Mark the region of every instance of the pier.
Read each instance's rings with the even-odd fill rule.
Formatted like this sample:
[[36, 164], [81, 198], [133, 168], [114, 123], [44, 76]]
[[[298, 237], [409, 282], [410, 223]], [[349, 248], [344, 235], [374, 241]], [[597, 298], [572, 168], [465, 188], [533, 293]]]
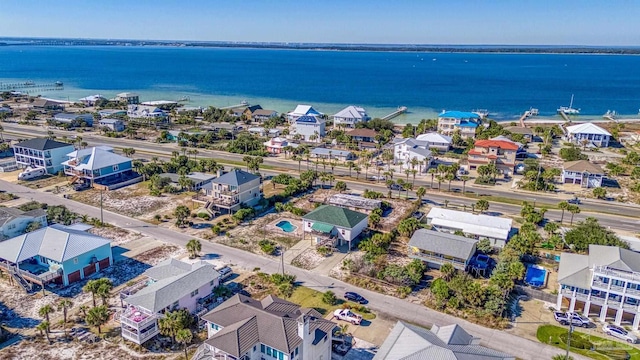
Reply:
[[239, 104], [224, 107], [220, 107], [219, 109], [224, 110], [226, 110], [238, 108], [250, 106], [249, 102], [243, 101]]
[[560, 111], [558, 112], [561, 117], [567, 122], [570, 122], [571, 121], [567, 114], [566, 114], [562, 111]]
[[389, 120], [394, 118], [406, 112], [408, 108], [405, 106], [399, 106], [397, 110], [381, 118], [383, 120]]
[[40, 91], [63, 90], [64, 88], [63, 83], [59, 81], [52, 83], [47, 83], [39, 84], [31, 81], [27, 81], [22, 83], [0, 83], [0, 91], [18, 91], [24, 93], [31, 93]]
[[528, 119], [529, 117], [536, 116], [539, 114], [539, 110], [536, 108], [530, 108], [529, 110], [525, 111], [525, 112], [521, 117], [519, 120], [519, 123], [521, 127], [525, 127], [524, 121]]

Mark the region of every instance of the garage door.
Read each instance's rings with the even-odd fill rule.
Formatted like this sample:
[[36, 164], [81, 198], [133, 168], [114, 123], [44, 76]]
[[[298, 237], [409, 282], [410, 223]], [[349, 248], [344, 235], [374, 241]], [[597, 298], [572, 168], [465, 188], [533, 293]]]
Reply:
[[68, 282], [70, 283], [78, 281], [81, 279], [80, 272], [80, 270], [79, 270], [72, 273], [68, 274]]
[[102, 270], [108, 267], [109, 267], [109, 258], [106, 258], [99, 261], [99, 270]]
[[87, 277], [92, 274], [96, 272], [96, 264], [91, 264], [83, 268], [84, 277], [86, 278]]

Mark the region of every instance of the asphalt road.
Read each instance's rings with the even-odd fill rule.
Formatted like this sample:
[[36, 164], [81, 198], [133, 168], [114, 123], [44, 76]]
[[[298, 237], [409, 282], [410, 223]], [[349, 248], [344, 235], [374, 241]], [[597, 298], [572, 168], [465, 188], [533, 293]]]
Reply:
[[[117, 148], [131, 147], [136, 150], [135, 157], [152, 156], [170, 156], [172, 151], [181, 150], [175, 143], [160, 144], [153, 142], [120, 138], [119, 139], [102, 136], [95, 132], [89, 132], [79, 133], [61, 130], [52, 130], [56, 136], [82, 136], [83, 140], [93, 146], [98, 145], [105, 145]], [[467, 183], [466, 188], [466, 193], [474, 193], [480, 196], [486, 195], [499, 196], [521, 201], [535, 202], [539, 205], [545, 204], [554, 205], [573, 196], [568, 194], [539, 193], [525, 192], [512, 189], [506, 184], [494, 187], [478, 186]], [[582, 211], [621, 215], [627, 217], [640, 218], [640, 206], [607, 201], [593, 200], [584, 200], [580, 206]], [[28, 126], [5, 122], [1, 125], [5, 128], [4, 134], [8, 138], [28, 138], [47, 135], [48, 129], [38, 126]], [[235, 154], [222, 151], [199, 149], [198, 157], [206, 156], [211, 157], [222, 163], [227, 162], [242, 163], [243, 154]], [[298, 163], [274, 157], [266, 157], [263, 164], [283, 170], [298, 171]], [[431, 180], [429, 175], [416, 178], [416, 188], [421, 185], [430, 188]], [[333, 170], [334, 176], [348, 176], [349, 170], [343, 167], [337, 167]], [[462, 183], [458, 181], [452, 183], [451, 189], [455, 192], [462, 193]], [[637, 222], [622, 221], [618, 224], [628, 230]], [[371, 181], [369, 186], [380, 189], [385, 188]], [[372, 167], [368, 171], [369, 176], [378, 175]], [[441, 201], [445, 199], [444, 195], [433, 196]], [[447, 199], [457, 198], [464, 199], [464, 197], [451, 195]], [[306, 169], [305, 160], [301, 164], [302, 170]], [[401, 174], [396, 174], [396, 178], [406, 178]], [[448, 184], [442, 183], [443, 189], [448, 188]], [[365, 174], [363, 168], [361, 175], [363, 179]], [[262, 173], [267, 173], [264, 169], [260, 169]], [[469, 199], [468, 204], [475, 202]], [[614, 223], [606, 225], [614, 227]], [[437, 182], [433, 185], [437, 187]], [[322, 168], [321, 164], [318, 169]]]
[[[320, 291], [331, 290], [339, 294], [344, 291], [357, 291], [369, 300], [368, 306], [375, 311], [422, 326], [429, 326], [433, 324], [446, 325], [456, 323], [462, 326], [473, 335], [482, 339], [481, 344], [516, 356], [522, 359], [549, 359], [554, 355], [562, 353], [559, 349], [544, 344], [521, 338], [503, 331], [491, 329], [429, 309], [419, 304], [412, 303], [390, 296], [362, 289], [326, 276], [294, 267], [287, 267], [286, 271], [297, 276], [297, 280], [304, 285]], [[202, 239], [202, 254], [218, 254], [223, 261], [250, 270], [259, 267], [262, 271], [273, 273], [280, 270], [280, 262], [278, 258], [269, 258], [207, 241]], [[108, 211], [104, 211], [104, 221], [123, 228], [178, 246], [185, 246], [192, 236], [141, 221]], [[40, 202], [55, 205], [64, 205], [74, 212], [100, 218], [100, 209], [92, 206], [66, 199], [57, 195], [36, 191], [26, 187], [0, 180], [0, 189]], [[574, 353], [574, 359], [587, 359]]]

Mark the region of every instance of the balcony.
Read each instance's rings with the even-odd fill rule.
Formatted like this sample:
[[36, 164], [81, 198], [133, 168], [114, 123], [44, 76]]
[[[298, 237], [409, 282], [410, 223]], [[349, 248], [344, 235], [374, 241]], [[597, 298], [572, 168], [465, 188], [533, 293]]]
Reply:
[[600, 265], [594, 267], [594, 276], [601, 275], [607, 276], [607, 277], [611, 276], [622, 279], [631, 280], [637, 283], [640, 283], [640, 273], [630, 273], [610, 268], [607, 266]]
[[634, 305], [626, 303], [624, 303], [622, 307], [623, 307], [624, 310], [628, 310], [630, 311], [637, 312], [638, 310], [638, 305]]
[[449, 259], [442, 256], [435, 255], [431, 254], [427, 254], [422, 252], [417, 252], [415, 253], [411, 253], [410, 255], [415, 258], [419, 259], [423, 261], [439, 264], [450, 263], [455, 267], [464, 270], [466, 267], [466, 263], [459, 260]]
[[601, 290], [608, 290], [608, 284], [603, 282], [602, 281], [594, 280], [592, 284], [592, 287], [597, 288]]
[[607, 300], [607, 305], [611, 307], [620, 307], [621, 303], [621, 302], [616, 300], [610, 299]]
[[234, 196], [239, 194], [238, 190], [221, 189], [217, 191], [219, 192], [219, 194], [226, 196]]
[[131, 331], [124, 326], [122, 328], [121, 334], [123, 338], [124, 338], [137, 344], [142, 344], [152, 338], [159, 334], [159, 328], [154, 323], [154, 327], [146, 331], [139, 333], [135, 331]]
[[213, 204], [226, 207], [231, 207], [236, 205], [240, 203], [239, 199], [228, 198], [224, 197], [215, 197], [211, 199], [211, 200]]
[[603, 305], [605, 301], [605, 299], [601, 297], [593, 296], [592, 295], [590, 300], [592, 304]]

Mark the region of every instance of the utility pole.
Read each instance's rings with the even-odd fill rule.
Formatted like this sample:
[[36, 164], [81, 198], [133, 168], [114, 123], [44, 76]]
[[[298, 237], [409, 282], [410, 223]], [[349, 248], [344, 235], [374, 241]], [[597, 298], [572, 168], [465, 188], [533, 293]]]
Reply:
[[103, 226], [104, 225], [103, 216], [103, 189], [101, 189], [100, 192], [100, 218], [101, 224], [99, 225]]
[[574, 327], [572, 323], [570, 321], [569, 325], [569, 329], [567, 341], [567, 347], [566, 351], [565, 360], [567, 360], [569, 359], [570, 343], [571, 339], [571, 335], [573, 331]]

